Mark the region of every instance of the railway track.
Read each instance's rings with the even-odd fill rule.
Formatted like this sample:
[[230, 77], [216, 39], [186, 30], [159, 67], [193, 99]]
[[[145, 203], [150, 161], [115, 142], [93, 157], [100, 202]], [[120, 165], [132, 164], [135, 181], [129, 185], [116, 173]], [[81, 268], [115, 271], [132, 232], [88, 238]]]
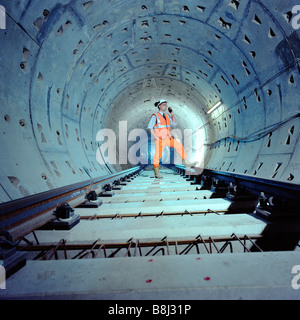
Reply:
[[[171, 298], [184, 289], [189, 297], [195, 289], [194, 285], [188, 285], [190, 274], [180, 272], [179, 267], [184, 262], [206, 260], [206, 256], [212, 256], [205, 266], [210, 279], [220, 275], [222, 268], [218, 256], [223, 254], [222, 263], [232, 265], [227, 276], [232, 277], [232, 287], [240, 285], [234, 276], [245, 273], [240, 268], [248, 268], [249, 260], [252, 256], [251, 266], [256, 260], [267, 280], [262, 282], [272, 293], [276, 288], [270, 282], [267, 269], [273, 258], [273, 251], [281, 251], [281, 255], [288, 257], [278, 261], [278, 272], [288, 268], [285, 263], [290, 259], [290, 264], [295, 264], [299, 257], [298, 246], [300, 229], [298, 217], [271, 220], [262, 206], [261, 196], [244, 192], [237, 194], [231, 182], [221, 183], [217, 180], [211, 180], [205, 175], [201, 178], [186, 175], [181, 166], [171, 168], [165, 167], [160, 171], [164, 179], [154, 179], [151, 167], [136, 168], [130, 172], [123, 172], [122, 179], [115, 181], [122, 174], [94, 183], [93, 188], [84, 186], [83, 191], [71, 190], [76, 195], [76, 202], [71, 198], [72, 209], [70, 217], [57, 219], [65, 223], [77, 216], [79, 221], [75, 224], [65, 228], [52, 222], [54, 206], [48, 208], [48, 214], [44, 216], [43, 222], [31, 224], [31, 229], [18, 226], [14, 228], [14, 248], [20, 256], [26, 254], [26, 265], [7, 280], [11, 287], [7, 292], [7, 299], [22, 296], [38, 298], [52, 296], [64, 298], [69, 296], [106, 298], [113, 297], [131, 297], [133, 291], [140, 297], [155, 297], [155, 292], [162, 293], [160, 297], [165, 297], [167, 287]], [[181, 278], [180, 285], [175, 287], [162, 278], [150, 295], [147, 278], [137, 290], [135, 277], [130, 284], [120, 278], [112, 279], [109, 270], [119, 267], [119, 274], [128, 275], [121, 264], [131, 265], [130, 275], [147, 272], [154, 278], [161, 272], [168, 278], [165, 267], [170, 268], [172, 276]], [[66, 289], [64, 280], [59, 284], [60, 279], [66, 277], [65, 265], [72, 272], [84, 282], [100, 279], [98, 273], [90, 274], [89, 269], [90, 261], [104, 270], [111, 282], [99, 285], [98, 289], [92, 286], [85, 291], [73, 285]], [[88, 202], [84, 195], [92, 189], [97, 193], [97, 198]], [[220, 265], [220, 271], [215, 271], [215, 265], [209, 273], [211, 262]], [[21, 284], [28, 285], [27, 291], [18, 292]], [[35, 284], [27, 284], [30, 273], [35, 280]], [[257, 280], [255, 274], [247, 286], [251, 287]], [[153, 270], [150, 263], [154, 260], [159, 262]], [[128, 258], [135, 260], [135, 267], [129, 262]], [[196, 281], [198, 290], [204, 284]], [[225, 284], [221, 281], [212, 285], [221, 286]], [[192, 275], [197, 278], [197, 272], [193, 268]], [[294, 294], [285, 283], [285, 289]], [[51, 280], [57, 284], [51, 288]], [[78, 260], [87, 261], [79, 264]], [[34, 214], [32, 222], [37, 218]], [[125, 285], [124, 290], [118, 290]], [[49, 213], [52, 209], [51, 219]]]

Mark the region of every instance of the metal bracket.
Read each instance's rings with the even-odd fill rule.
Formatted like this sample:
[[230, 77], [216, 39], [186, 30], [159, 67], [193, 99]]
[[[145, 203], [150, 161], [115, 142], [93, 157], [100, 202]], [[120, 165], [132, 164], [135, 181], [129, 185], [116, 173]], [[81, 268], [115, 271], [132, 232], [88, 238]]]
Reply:
[[259, 199], [259, 204], [256, 208], [256, 213], [269, 220], [273, 220], [280, 219], [280, 217], [295, 216], [296, 214], [295, 210], [292, 209], [285, 198], [281, 198], [279, 197], [266, 195], [264, 192], [261, 192]]
[[98, 196], [96, 192], [94, 191], [90, 191], [86, 196], [87, 199], [88, 200], [76, 207], [79, 208], [97, 208], [102, 205], [102, 200], [98, 199]]
[[17, 243], [18, 242], [13, 242], [13, 239], [11, 235], [8, 231], [0, 231], [0, 248], [3, 248], [8, 249], [16, 247]]
[[105, 186], [104, 184], [103, 190], [105, 190], [98, 195], [101, 197], [112, 197], [115, 193], [112, 189], [112, 188], [111, 184], [107, 184]]

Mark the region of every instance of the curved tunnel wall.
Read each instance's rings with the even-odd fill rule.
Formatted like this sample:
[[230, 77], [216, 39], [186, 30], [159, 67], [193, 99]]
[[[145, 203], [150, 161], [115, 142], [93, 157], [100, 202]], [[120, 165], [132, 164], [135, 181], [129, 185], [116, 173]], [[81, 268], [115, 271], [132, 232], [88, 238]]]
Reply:
[[[6, 11], [6, 30], [0, 30], [1, 54], [1, 79], [0, 114], [1, 136], [0, 197], [3, 202], [125, 169], [126, 165], [100, 165], [95, 158], [99, 143], [96, 139], [97, 133], [101, 128], [110, 128], [116, 132], [120, 121], [127, 121], [128, 132], [135, 128], [145, 128], [154, 109], [153, 103], [161, 98], [168, 99], [175, 109], [179, 128], [202, 129], [205, 140], [205, 168], [251, 175], [293, 183], [300, 183], [299, 106], [299, 59], [300, 55], [299, 34], [292, 26], [292, 9], [296, 1], [253, 0], [185, 1], [86, 1], [39, 1], [35, 0], [7, 1], [1, 3]], [[221, 100], [223, 104], [208, 116], [207, 111]]]

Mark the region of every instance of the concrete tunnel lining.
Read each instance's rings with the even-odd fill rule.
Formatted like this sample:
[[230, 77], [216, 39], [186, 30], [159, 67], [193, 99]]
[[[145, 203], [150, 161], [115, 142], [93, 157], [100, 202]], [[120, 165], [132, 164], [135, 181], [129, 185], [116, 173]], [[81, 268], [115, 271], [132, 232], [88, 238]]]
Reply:
[[[155, 109], [152, 103], [163, 97], [173, 103], [180, 128], [194, 129], [205, 124], [205, 167], [298, 184], [300, 179], [299, 148], [299, 115], [299, 31], [293, 30], [290, 13], [296, 1], [274, 3], [274, 1], [188, 1], [119, 1], [115, 3], [100, 1], [60, 1], [42, 2], [30, 0], [20, 3], [13, 1], [2, 1], [6, 11], [6, 30], [0, 30], [2, 76], [0, 80], [1, 89], [1, 155], [0, 159], [1, 203], [120, 170], [127, 166], [102, 166], [97, 163], [96, 152], [98, 145], [96, 138], [97, 131], [106, 127], [116, 131], [119, 120], [128, 120], [128, 132], [137, 125], [144, 129]], [[224, 103], [210, 116], [206, 112], [220, 100]], [[246, 137], [251, 137], [252, 142], [247, 142]]]

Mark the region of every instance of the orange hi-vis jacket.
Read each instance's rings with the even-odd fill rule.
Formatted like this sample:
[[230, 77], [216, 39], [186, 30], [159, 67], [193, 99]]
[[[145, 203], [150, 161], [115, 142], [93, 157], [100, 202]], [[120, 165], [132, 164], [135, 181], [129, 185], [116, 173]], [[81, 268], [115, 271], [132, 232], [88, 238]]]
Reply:
[[152, 115], [155, 115], [157, 119], [156, 123], [154, 127], [154, 131], [157, 136], [163, 140], [168, 136], [171, 137], [171, 123], [169, 118], [167, 114], [165, 114], [166, 118], [166, 120], [159, 112]]

